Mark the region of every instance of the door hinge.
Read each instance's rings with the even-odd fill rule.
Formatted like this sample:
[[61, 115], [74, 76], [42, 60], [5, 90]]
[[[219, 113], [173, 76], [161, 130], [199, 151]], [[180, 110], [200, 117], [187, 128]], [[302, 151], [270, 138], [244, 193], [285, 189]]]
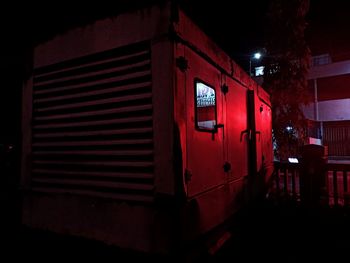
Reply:
[[229, 87], [225, 84], [224, 83], [221, 87], [221, 90], [224, 95], [226, 95], [228, 93], [229, 89]]
[[192, 174], [188, 169], [185, 169], [184, 178], [185, 178], [185, 182], [188, 183], [191, 179], [193, 175]]
[[188, 60], [185, 57], [181, 56], [177, 58], [176, 59], [176, 66], [183, 72], [184, 72], [189, 68], [188, 64]]

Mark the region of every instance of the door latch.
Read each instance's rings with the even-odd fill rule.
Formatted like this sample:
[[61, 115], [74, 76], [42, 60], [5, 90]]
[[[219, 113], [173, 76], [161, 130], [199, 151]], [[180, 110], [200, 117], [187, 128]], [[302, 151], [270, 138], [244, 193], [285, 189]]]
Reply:
[[219, 129], [220, 128], [224, 128], [224, 124], [217, 124], [215, 125], [214, 126], [215, 130]]
[[229, 162], [225, 162], [223, 166], [224, 172], [229, 172], [231, 169], [231, 164]]
[[243, 136], [243, 134], [247, 133], [249, 141], [250, 140], [252, 139], [252, 130], [251, 129], [247, 129], [243, 131], [242, 131], [240, 135], [240, 142], [242, 142]]

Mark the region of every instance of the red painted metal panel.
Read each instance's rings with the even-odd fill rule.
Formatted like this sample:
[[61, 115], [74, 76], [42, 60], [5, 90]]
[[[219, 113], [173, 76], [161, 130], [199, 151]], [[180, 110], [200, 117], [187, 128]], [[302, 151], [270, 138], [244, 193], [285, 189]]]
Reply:
[[255, 114], [256, 124], [256, 132], [257, 154], [257, 166], [258, 176], [264, 176], [264, 184], [269, 179], [269, 175], [271, 175], [273, 168], [273, 157], [272, 134], [272, 113], [268, 94], [260, 88], [258, 88], [258, 96], [256, 96]]
[[186, 48], [186, 58], [189, 62], [189, 69], [184, 73], [180, 72], [177, 74], [186, 74], [186, 80], [185, 84], [187, 107], [187, 164], [187, 170], [193, 175], [187, 185], [188, 196], [193, 197], [206, 191], [222, 183], [225, 178], [223, 167], [224, 163], [224, 134], [222, 128], [215, 133], [200, 130], [196, 129], [195, 122], [196, 118], [195, 113], [195, 86], [194, 88], [195, 79], [197, 78], [213, 87], [216, 91], [217, 123], [223, 123], [223, 96], [220, 90], [220, 72], [198, 55]]
[[247, 89], [235, 81], [229, 78], [226, 78], [226, 82], [229, 88], [229, 92], [227, 94], [225, 99], [226, 115], [225, 124], [226, 128], [225, 131], [227, 143], [227, 160], [231, 165], [231, 170], [228, 174], [228, 180], [237, 179], [248, 175], [248, 153], [249, 133], [245, 132], [248, 128], [247, 101]]

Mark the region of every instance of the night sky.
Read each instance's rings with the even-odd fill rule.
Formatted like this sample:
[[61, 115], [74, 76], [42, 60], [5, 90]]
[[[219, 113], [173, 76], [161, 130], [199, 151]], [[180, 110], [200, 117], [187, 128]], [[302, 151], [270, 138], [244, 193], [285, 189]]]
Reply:
[[246, 65], [245, 61], [249, 61], [249, 54], [250, 54], [264, 46], [264, 24], [266, 21], [266, 14], [268, 7], [268, 0], [255, 0], [235, 1], [234, 4], [229, 1], [218, 0], [214, 6], [212, 0], [201, 4], [202, 5], [188, 4], [188, 13], [197, 24], [222, 48], [238, 62]]
[[[117, 0], [111, 1], [101, 0], [99, 1], [88, 1], [83, 4], [70, 1], [49, 1], [41, 3], [30, 1], [20, 5], [14, 1], [7, 4], [3, 4], [0, 17], [2, 38], [0, 45], [1, 51], [0, 55], [2, 67], [17, 66], [22, 63], [24, 55], [32, 44], [49, 39], [55, 34], [64, 32], [68, 27], [83, 25], [96, 19], [116, 15], [126, 9], [131, 2], [143, 4], [150, 1], [132, 0]], [[264, 46], [264, 36], [267, 10], [269, 0], [252, 0], [236, 1], [218, 0], [214, 1], [182, 0], [183, 5], [188, 13], [201, 28], [238, 62], [242, 62], [254, 51]], [[307, 18], [309, 24], [307, 32], [307, 39], [312, 48], [314, 54], [323, 53], [327, 50], [337, 53], [344, 53], [350, 43], [350, 35], [347, 30], [350, 25], [350, 1], [342, 0], [325, 1], [319, 0], [311, 0], [310, 11]]]
[[[192, 4], [189, 8], [193, 18], [214, 40], [238, 62], [244, 67], [247, 66], [247, 56], [263, 47], [266, 40], [265, 35], [267, 20], [267, 13], [269, 0], [255, 0], [235, 1], [234, 7], [231, 7], [231, 1], [217, 0], [215, 6], [211, 3], [207, 3], [199, 5]], [[310, 0], [310, 8], [306, 18], [307, 26], [305, 33], [305, 37], [313, 55], [318, 55], [326, 53], [330, 53], [335, 60], [343, 59], [345, 58], [350, 59], [350, 36], [349, 32], [350, 22], [350, 1], [342, 0], [324, 1], [326, 0]]]
[[[6, 4], [2, 9], [2, 13], [0, 17], [0, 21], [3, 26], [2, 31], [4, 41], [1, 41], [0, 46], [3, 51], [1, 55], [2, 59], [13, 65], [21, 63], [23, 56], [28, 50], [32, 44], [49, 39], [58, 33], [61, 33], [73, 26], [78, 26], [86, 24], [96, 19], [117, 15], [127, 9], [131, 2], [144, 4], [144, 2], [157, 2], [163, 0], [115, 0], [113, 1], [102, 0], [98, 1], [88, 1], [83, 4], [78, 4], [71, 1], [49, 1], [41, 3], [30, 2], [19, 5], [15, 3]], [[225, 0], [210, 1], [188, 0], [182, 0], [182, 5], [187, 12], [200, 27], [226, 51], [235, 58], [240, 58], [240, 56], [245, 56], [254, 49], [263, 45], [263, 26], [268, 0], [254, 0], [234, 1], [234, 6], [231, 6], [233, 2]]]

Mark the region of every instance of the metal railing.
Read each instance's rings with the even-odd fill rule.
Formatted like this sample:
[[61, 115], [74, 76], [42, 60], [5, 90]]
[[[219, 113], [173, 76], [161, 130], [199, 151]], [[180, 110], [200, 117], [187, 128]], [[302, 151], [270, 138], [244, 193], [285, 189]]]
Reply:
[[[350, 207], [350, 193], [349, 189], [350, 171], [350, 164], [338, 163], [326, 163], [325, 180], [326, 190], [320, 198], [327, 201], [329, 206], [346, 206]], [[297, 202], [301, 202], [300, 185], [300, 180], [302, 176], [301, 165], [294, 163], [284, 163], [276, 162], [273, 177], [273, 183], [271, 189], [271, 193], [273, 193], [276, 198], [286, 198], [291, 199]]]

